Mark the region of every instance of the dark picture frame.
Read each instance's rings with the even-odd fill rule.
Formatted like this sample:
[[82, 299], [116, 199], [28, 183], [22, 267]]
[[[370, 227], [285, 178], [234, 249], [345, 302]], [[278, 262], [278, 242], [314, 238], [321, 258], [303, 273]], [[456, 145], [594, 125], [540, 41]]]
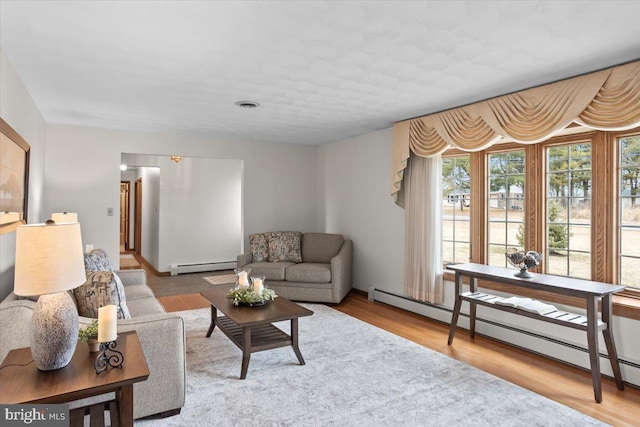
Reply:
[[0, 234], [12, 232], [20, 225], [26, 224], [27, 220], [30, 146], [7, 122], [0, 118]]

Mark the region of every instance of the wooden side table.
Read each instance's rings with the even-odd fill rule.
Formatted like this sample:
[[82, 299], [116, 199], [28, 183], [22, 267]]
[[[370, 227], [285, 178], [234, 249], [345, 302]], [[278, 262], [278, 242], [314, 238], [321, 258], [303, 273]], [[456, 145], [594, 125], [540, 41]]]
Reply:
[[15, 349], [10, 351], [0, 367], [0, 402], [4, 404], [28, 404], [65, 403], [106, 393], [115, 392], [115, 400], [75, 409], [70, 412], [71, 426], [82, 426], [85, 413], [91, 416], [91, 425], [104, 424], [104, 409], [110, 409], [112, 425], [133, 426], [133, 383], [148, 379], [149, 371], [137, 334], [133, 332], [125, 332], [118, 336], [116, 349], [124, 354], [124, 362], [122, 368], [110, 368], [98, 375], [93, 366], [98, 353], [90, 353], [86, 344], [79, 342], [71, 362], [66, 367], [52, 371], [39, 371], [34, 364], [30, 348]]

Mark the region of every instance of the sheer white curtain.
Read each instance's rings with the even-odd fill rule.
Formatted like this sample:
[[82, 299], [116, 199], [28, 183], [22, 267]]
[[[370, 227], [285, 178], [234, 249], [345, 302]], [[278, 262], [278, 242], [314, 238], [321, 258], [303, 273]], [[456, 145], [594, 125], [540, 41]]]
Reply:
[[405, 294], [418, 300], [439, 303], [443, 302], [442, 230], [442, 161], [439, 155], [432, 157], [419, 157], [412, 153], [404, 176], [405, 240], [404, 286]]

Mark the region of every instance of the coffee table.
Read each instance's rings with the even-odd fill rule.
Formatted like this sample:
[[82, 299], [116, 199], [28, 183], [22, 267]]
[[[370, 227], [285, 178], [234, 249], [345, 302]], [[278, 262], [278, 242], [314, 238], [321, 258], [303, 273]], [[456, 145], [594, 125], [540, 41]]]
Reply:
[[[231, 299], [226, 299], [230, 289], [229, 285], [221, 285], [200, 293], [211, 303], [211, 322], [206, 337], [210, 337], [216, 326], [239, 348], [243, 351], [243, 355], [240, 379], [246, 378], [251, 354], [257, 352], [288, 346], [292, 347], [301, 366], [305, 364], [298, 345], [298, 318], [310, 315], [314, 312], [282, 297], [278, 297], [265, 305], [256, 307], [234, 306]], [[280, 329], [273, 325], [273, 322], [291, 320], [291, 335], [287, 334]], [[225, 315], [218, 318], [218, 309]]]

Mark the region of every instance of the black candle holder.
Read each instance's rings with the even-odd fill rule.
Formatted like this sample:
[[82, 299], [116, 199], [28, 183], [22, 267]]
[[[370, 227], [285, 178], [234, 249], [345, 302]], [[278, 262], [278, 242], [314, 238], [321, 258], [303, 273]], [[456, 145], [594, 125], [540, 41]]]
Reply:
[[99, 348], [99, 353], [94, 364], [94, 367], [97, 375], [104, 371], [110, 366], [116, 368], [122, 368], [124, 360], [123, 354], [115, 349], [117, 345], [116, 341], [109, 342], [101, 342]]

